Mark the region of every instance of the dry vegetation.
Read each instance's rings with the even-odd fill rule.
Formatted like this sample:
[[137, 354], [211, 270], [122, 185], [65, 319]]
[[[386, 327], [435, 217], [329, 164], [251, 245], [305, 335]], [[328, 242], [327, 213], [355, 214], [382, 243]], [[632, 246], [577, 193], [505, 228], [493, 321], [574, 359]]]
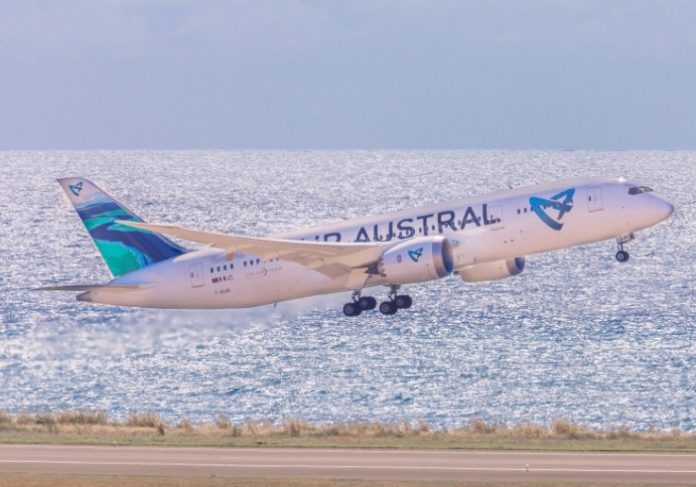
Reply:
[[[313, 479], [264, 479], [209, 477], [177, 477], [139, 476], [115, 476], [36, 474], [6, 473], [0, 475], [0, 487], [131, 487], [135, 486], [140, 487], [434, 487], [496, 487], [500, 486], [513, 487], [537, 487], [541, 486], [554, 487], [560, 484], [555, 482], [551, 483], [505, 482], [504, 483], [444, 481], [388, 481]], [[582, 483], [562, 483], [563, 487], [616, 487], [618, 484]], [[656, 484], [631, 484], [632, 487], [656, 487]], [[658, 484], [663, 487], [667, 484]]]
[[666, 451], [696, 451], [696, 433], [686, 433], [679, 430], [636, 432], [621, 428], [598, 431], [560, 418], [547, 425], [523, 424], [512, 427], [489, 423], [481, 419], [475, 419], [465, 427], [446, 429], [434, 429], [424, 422], [389, 424], [353, 422], [324, 424], [313, 424], [292, 417], [280, 423], [264, 422], [247, 422], [235, 425], [225, 414], [218, 414], [211, 423], [194, 424], [184, 417], [177, 423], [168, 424], [158, 414], [151, 412], [130, 414], [125, 421], [112, 420], [102, 411], [64, 411], [59, 413], [19, 414], [0, 413], [0, 442], [8, 443], [134, 444], [236, 446], [419, 448], [465, 448], [488, 449]]

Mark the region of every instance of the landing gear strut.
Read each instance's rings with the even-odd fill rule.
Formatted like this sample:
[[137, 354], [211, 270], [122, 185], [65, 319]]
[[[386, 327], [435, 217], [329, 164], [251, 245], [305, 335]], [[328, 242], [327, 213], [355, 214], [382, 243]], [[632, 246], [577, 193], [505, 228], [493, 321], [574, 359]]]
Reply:
[[628, 252], [624, 250], [624, 244], [634, 239], [635, 237], [633, 233], [628, 234], [624, 234], [617, 237], [617, 244], [618, 250], [615, 255], [616, 260], [621, 263], [628, 261], [630, 256]]

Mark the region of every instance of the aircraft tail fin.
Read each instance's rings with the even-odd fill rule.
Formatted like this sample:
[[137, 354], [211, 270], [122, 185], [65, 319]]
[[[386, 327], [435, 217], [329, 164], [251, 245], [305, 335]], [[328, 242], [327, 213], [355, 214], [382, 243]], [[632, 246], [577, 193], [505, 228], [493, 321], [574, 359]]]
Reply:
[[57, 179], [81, 219], [112, 274], [116, 277], [182, 254], [187, 250], [163, 236], [145, 230], [137, 229], [117, 224], [116, 220], [122, 220], [139, 222], [143, 221], [123, 205], [85, 178], [74, 177]]

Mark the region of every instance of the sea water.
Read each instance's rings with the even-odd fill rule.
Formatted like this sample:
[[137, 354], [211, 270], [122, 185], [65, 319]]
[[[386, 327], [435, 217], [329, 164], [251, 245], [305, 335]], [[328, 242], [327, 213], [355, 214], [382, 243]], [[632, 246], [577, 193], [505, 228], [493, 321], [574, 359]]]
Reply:
[[[439, 428], [463, 425], [475, 417], [512, 424], [568, 418], [590, 426], [696, 430], [696, 303], [694, 282], [696, 250], [696, 152], [478, 151], [52, 151], [0, 153], [0, 410], [15, 412], [90, 408], [123, 419], [129, 412], [156, 411], [169, 420], [209, 421], [220, 411], [236, 422], [297, 417], [312, 421], [426, 421]], [[529, 257], [522, 275], [491, 283], [464, 283], [455, 276], [404, 288], [414, 299], [414, 307], [390, 317], [373, 312], [349, 319], [340, 311], [349, 294], [319, 297], [249, 310], [191, 311], [132, 309], [76, 302], [74, 293], [37, 292], [30, 289], [42, 285], [107, 282], [111, 277], [76, 215], [61, 195], [55, 178], [78, 175], [93, 179], [147, 221], [169, 223], [206, 230], [257, 236], [550, 180], [600, 175], [622, 176], [657, 189], [675, 204], [675, 213], [666, 223], [642, 232], [627, 246], [632, 258], [623, 265], [614, 260], [615, 242], [609, 241]], [[387, 289], [374, 289], [379, 300]]]

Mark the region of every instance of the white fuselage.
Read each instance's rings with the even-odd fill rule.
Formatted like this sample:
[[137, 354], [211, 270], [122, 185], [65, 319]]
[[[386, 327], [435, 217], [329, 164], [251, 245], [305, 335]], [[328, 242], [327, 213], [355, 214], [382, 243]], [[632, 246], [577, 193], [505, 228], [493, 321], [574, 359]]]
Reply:
[[[627, 191], [635, 185], [620, 179], [585, 178], [504, 191], [431, 206], [410, 209], [273, 236], [284, 239], [335, 242], [368, 242], [400, 240], [441, 234], [452, 243], [455, 273], [482, 264], [624, 236], [651, 226], [667, 218], [674, 208], [654, 191], [633, 195]], [[164, 308], [241, 308], [267, 304], [314, 295], [357, 290], [343, 275], [332, 276], [293, 262], [275, 259], [266, 262], [257, 256], [238, 253], [231, 255], [220, 249], [206, 247], [116, 278], [111, 284], [151, 284], [135, 292], [91, 291], [84, 296], [84, 300], [116, 305]], [[553, 198], [571, 189], [572, 199], [564, 204], [573, 208], [559, 216], [560, 209], [542, 205], [541, 210], [533, 211], [533, 198], [564, 203], [563, 197]], [[391, 284], [388, 278], [377, 275], [370, 278], [363, 287]], [[545, 222], [538, 211], [550, 215], [551, 222]]]

